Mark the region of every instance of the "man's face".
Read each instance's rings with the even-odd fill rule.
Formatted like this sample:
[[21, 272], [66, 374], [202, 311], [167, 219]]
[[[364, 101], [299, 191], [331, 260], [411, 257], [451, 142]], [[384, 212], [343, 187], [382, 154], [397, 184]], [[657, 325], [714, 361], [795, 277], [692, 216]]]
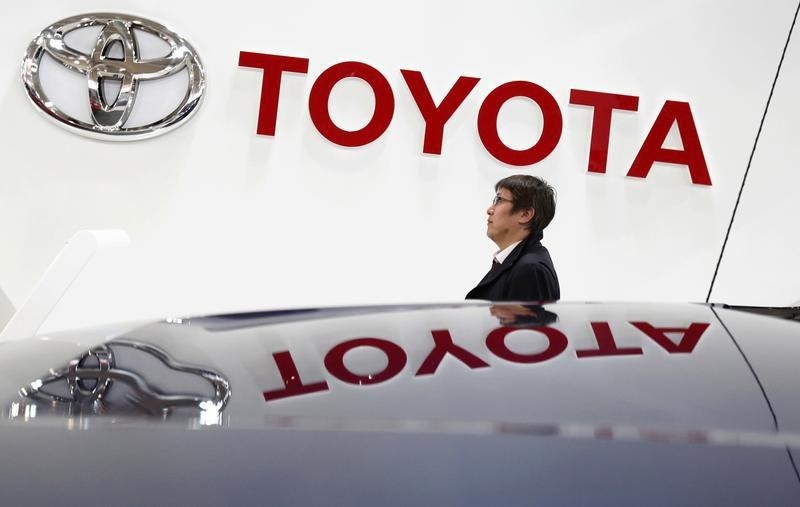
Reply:
[[487, 209], [487, 236], [495, 242], [499, 247], [503, 248], [517, 240], [518, 235], [525, 231], [527, 226], [526, 213], [530, 213], [532, 210], [522, 210], [512, 213], [513, 203], [511, 191], [501, 187], [497, 192], [494, 203]]

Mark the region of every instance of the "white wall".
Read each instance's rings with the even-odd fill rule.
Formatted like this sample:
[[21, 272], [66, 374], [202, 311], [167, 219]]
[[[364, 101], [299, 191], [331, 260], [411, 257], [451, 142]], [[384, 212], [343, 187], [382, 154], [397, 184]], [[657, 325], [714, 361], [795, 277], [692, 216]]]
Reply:
[[14, 307], [8, 299], [4, 292], [0, 288], [0, 333], [10, 319], [14, 312]]
[[800, 114], [800, 31], [795, 27], [781, 70], [742, 194], [741, 200], [712, 295], [712, 300], [751, 305], [776, 306], [800, 305], [800, 271], [797, 264], [800, 259], [800, 238], [797, 218], [800, 214], [800, 201], [798, 197], [800, 146], [798, 139], [797, 119]]
[[[753, 2], [549, 2], [453, 3], [405, 2], [391, 9], [368, 2], [256, 3], [232, 0], [223, 8], [199, 8], [192, 2], [110, 1], [101, 9], [138, 14], [164, 24], [188, 38], [201, 54], [209, 79], [207, 98], [197, 116], [181, 129], [153, 140], [122, 144], [87, 140], [48, 123], [27, 101], [17, 73], [28, 41], [49, 23], [93, 8], [75, 0], [2, 6], [6, 28], [0, 35], [0, 106], [5, 120], [0, 125], [0, 233], [0, 283], [18, 306], [66, 240], [80, 228], [123, 228], [131, 234], [131, 247], [92, 261], [51, 317], [63, 323], [85, 323], [255, 308], [363, 303], [459, 300], [482, 276], [494, 246], [485, 236], [485, 212], [496, 180], [517, 172], [542, 176], [558, 189], [560, 210], [544, 236], [560, 275], [563, 298], [569, 300], [704, 301], [797, 2]], [[348, 59], [366, 62], [380, 70], [393, 87], [397, 107], [389, 130], [374, 143], [354, 150], [333, 145], [316, 131], [308, 115], [308, 92], [317, 76], [329, 66]], [[535, 81], [555, 96], [565, 121], [560, 143], [550, 156], [534, 166], [515, 168], [496, 161], [480, 144], [475, 125], [480, 102], [496, 85], [513, 80]], [[646, 179], [624, 177], [665, 100], [689, 101], [714, 185], [692, 185], [684, 165], [656, 164]], [[422, 155], [423, 123], [399, 69], [421, 70], [438, 101], [460, 74], [482, 79], [446, 126], [442, 156]], [[240, 50], [310, 58], [308, 75], [284, 75], [276, 137], [255, 135], [261, 72], [237, 66]], [[607, 175], [586, 173], [592, 110], [568, 104], [570, 88], [637, 95], [639, 111], [614, 113]], [[520, 99], [505, 106], [498, 121], [503, 139], [516, 149], [532, 145], [541, 128], [536, 107]], [[358, 80], [337, 86], [330, 102], [334, 119], [353, 129], [363, 124], [372, 112], [372, 92]], [[797, 175], [767, 183], [771, 202], [785, 201]], [[784, 302], [790, 290], [776, 293], [746, 281], [746, 292], [760, 301]], [[791, 114], [775, 119], [773, 130], [791, 132]], [[734, 265], [716, 283], [735, 287]], [[796, 65], [781, 74], [785, 80], [800, 72]], [[681, 147], [673, 132], [666, 146]], [[798, 240], [786, 239], [790, 248], [799, 249]], [[781, 154], [784, 141], [769, 148]]]

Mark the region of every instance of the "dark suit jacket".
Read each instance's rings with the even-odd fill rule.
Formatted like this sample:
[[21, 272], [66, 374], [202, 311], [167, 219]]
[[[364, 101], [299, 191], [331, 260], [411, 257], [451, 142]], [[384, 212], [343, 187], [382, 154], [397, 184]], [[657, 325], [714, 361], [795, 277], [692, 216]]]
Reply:
[[542, 231], [534, 231], [528, 237], [515, 247], [502, 264], [493, 267], [476, 286], [467, 294], [466, 299], [478, 299], [496, 301], [552, 301], [560, 299], [560, 289], [557, 275], [548, 251], [540, 242], [543, 236]]

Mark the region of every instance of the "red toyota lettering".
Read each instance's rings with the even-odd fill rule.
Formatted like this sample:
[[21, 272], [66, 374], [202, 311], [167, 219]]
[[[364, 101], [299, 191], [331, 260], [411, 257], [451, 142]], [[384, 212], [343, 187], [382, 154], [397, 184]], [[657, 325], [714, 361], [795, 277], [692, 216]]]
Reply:
[[281, 79], [283, 72], [307, 73], [308, 69], [309, 59], [241, 51], [239, 58], [239, 65], [244, 67], [257, 68], [263, 69], [262, 83], [257, 128], [257, 134], [273, 136], [275, 135]]
[[635, 96], [572, 89], [570, 95], [570, 104], [588, 106], [594, 108], [589, 155], [588, 172], [605, 173], [607, 163], [612, 115], [613, 110], [637, 111], [639, 98]]
[[[344, 382], [357, 385], [367, 385], [380, 383], [390, 379], [398, 374], [405, 367], [407, 360], [406, 354], [400, 346], [387, 340], [366, 337], [350, 340], [337, 345], [330, 350], [325, 357], [324, 362], [326, 369], [335, 377]], [[360, 375], [352, 372], [344, 365], [344, 355], [355, 348], [367, 346], [379, 349], [386, 355], [388, 362], [383, 371], [365, 375]]]
[[[512, 362], [527, 364], [537, 363], [549, 360], [561, 354], [566, 348], [568, 344], [568, 340], [566, 336], [558, 330], [544, 326], [538, 327], [528, 327], [524, 328], [514, 327], [501, 327], [494, 330], [487, 335], [486, 344], [488, 349], [499, 358]], [[548, 340], [548, 346], [543, 352], [532, 354], [520, 354], [513, 351], [508, 348], [505, 341], [507, 335], [515, 331], [523, 330], [526, 329], [544, 334]]]
[[[665, 350], [670, 353], [691, 353], [694, 349], [705, 330], [709, 327], [709, 323], [693, 323], [687, 328], [658, 328], [646, 322], [631, 322], [631, 324], [648, 336]], [[681, 333], [681, 337], [677, 344], [667, 337], [665, 333]]]
[[[309, 110], [312, 121], [319, 132], [328, 140], [341, 146], [352, 147], [362, 146], [370, 143], [380, 137], [388, 127], [393, 117], [395, 103], [392, 90], [386, 78], [376, 69], [364, 63], [351, 61], [339, 63], [325, 70], [317, 79], [311, 89], [309, 99]], [[330, 116], [328, 105], [330, 94], [334, 86], [341, 80], [350, 77], [355, 77], [363, 80], [372, 88], [375, 99], [375, 106], [372, 118], [364, 127], [355, 131], [348, 131], [340, 128], [335, 124]]]
[[463, 102], [479, 81], [479, 78], [460, 76], [440, 104], [436, 106], [421, 72], [410, 70], [400, 70], [425, 122], [425, 128], [423, 148], [423, 153], [430, 154], [441, 154], [444, 126], [457, 109]]
[[[711, 180], [690, 107], [688, 103], [668, 100], [665, 103], [640, 149], [627, 175], [633, 177], [646, 178], [654, 162], [660, 162], [684, 165], [688, 167], [692, 183], [700, 185], [712, 185]], [[663, 144], [674, 122], [677, 124], [683, 149], [674, 149], [664, 148]]]
[[576, 354], [577, 358], [611, 356], [632, 355], [643, 355], [643, 350], [638, 347], [626, 347], [618, 348], [608, 322], [592, 322], [591, 325], [597, 344], [597, 349], [586, 349], [576, 350]]
[[324, 381], [308, 384], [303, 384], [295, 364], [289, 351], [279, 352], [272, 354], [281, 375], [284, 385], [284, 389], [265, 391], [263, 395], [266, 402], [287, 397], [308, 394], [315, 392], [324, 391], [328, 391], [328, 384]]
[[[500, 85], [487, 95], [479, 110], [477, 125], [480, 139], [488, 152], [501, 162], [516, 166], [532, 165], [546, 158], [555, 148], [559, 141], [562, 132], [563, 124], [561, 112], [557, 103], [553, 96], [542, 87], [534, 83], [525, 81], [514, 81]], [[506, 146], [500, 138], [497, 128], [497, 121], [500, 108], [509, 100], [515, 97], [525, 97], [531, 99], [539, 106], [543, 117], [542, 132], [538, 141], [532, 147], [522, 150], [516, 150]]]
[[488, 367], [488, 363], [461, 347], [454, 343], [449, 331], [445, 330], [434, 330], [431, 332], [435, 344], [434, 348], [422, 363], [416, 374], [417, 376], [434, 374], [437, 369], [444, 358], [446, 354], [450, 354], [465, 364], [472, 369]]

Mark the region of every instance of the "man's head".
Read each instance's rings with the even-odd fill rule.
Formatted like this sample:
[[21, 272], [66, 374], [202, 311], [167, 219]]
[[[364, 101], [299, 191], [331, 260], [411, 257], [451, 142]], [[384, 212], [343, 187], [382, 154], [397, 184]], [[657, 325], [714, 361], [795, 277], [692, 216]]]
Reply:
[[495, 186], [496, 196], [492, 206], [488, 207], [487, 234], [501, 249], [515, 242], [525, 238], [532, 231], [545, 229], [555, 215], [555, 193], [553, 188], [544, 181], [539, 178], [527, 175], [512, 175], [497, 182]]

